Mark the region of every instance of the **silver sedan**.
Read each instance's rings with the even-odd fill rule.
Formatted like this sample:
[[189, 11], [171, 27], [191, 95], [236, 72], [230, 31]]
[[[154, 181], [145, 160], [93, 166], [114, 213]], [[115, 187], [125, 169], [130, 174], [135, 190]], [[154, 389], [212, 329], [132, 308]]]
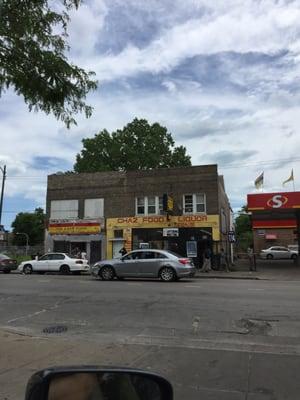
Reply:
[[192, 277], [195, 273], [195, 268], [192, 262], [189, 258], [182, 257], [174, 253], [164, 250], [148, 249], [146, 250], [135, 250], [130, 252], [122, 257], [117, 259], [103, 260], [96, 263], [91, 269], [91, 274], [96, 277], [100, 277], [104, 280], [111, 280], [115, 278], [130, 278], [134, 277], [141, 278], [159, 278], [165, 282], [177, 280], [184, 277]]
[[264, 259], [270, 259], [268, 260], [275, 259], [296, 259], [298, 255], [298, 253], [285, 247], [281, 246], [273, 246], [269, 248], [262, 250], [260, 254], [260, 257]]

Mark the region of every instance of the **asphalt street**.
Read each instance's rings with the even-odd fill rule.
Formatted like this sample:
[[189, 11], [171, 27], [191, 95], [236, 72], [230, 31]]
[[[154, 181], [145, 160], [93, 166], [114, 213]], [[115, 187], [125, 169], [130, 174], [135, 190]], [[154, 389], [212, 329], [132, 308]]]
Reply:
[[2, 275], [0, 277], [0, 374], [0, 399], [19, 400], [27, 378], [35, 369], [55, 364], [94, 363], [124, 365], [150, 369], [161, 373], [171, 380], [174, 386], [176, 399], [240, 399], [255, 400], [298, 399], [300, 390], [299, 370], [300, 362], [300, 341], [299, 282], [285, 281], [198, 279], [170, 283], [134, 280], [102, 282], [88, 276], [24, 275]]

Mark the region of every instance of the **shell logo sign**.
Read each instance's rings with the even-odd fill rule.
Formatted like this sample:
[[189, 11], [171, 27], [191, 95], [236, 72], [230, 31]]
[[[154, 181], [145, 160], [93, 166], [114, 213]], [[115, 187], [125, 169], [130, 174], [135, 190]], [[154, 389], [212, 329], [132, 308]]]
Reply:
[[247, 198], [248, 208], [249, 211], [264, 210], [280, 210], [289, 209], [291, 210], [296, 209], [300, 209], [300, 191], [296, 192], [262, 193], [252, 194], [248, 194]]
[[271, 208], [280, 208], [286, 204], [287, 204], [288, 200], [288, 198], [287, 197], [280, 194], [277, 194], [272, 197], [267, 201], [267, 205]]

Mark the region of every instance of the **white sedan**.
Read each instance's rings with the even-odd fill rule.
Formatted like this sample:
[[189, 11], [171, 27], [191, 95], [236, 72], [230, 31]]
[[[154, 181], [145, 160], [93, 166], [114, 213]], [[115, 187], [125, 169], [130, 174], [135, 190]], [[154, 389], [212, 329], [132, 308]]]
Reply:
[[262, 250], [260, 254], [260, 257], [264, 259], [270, 259], [268, 260], [275, 259], [296, 259], [298, 255], [299, 254], [295, 251], [291, 250], [286, 247], [280, 246], [272, 246], [272, 247]]
[[34, 272], [44, 273], [45, 272], [59, 272], [62, 274], [68, 274], [71, 272], [74, 274], [79, 274], [82, 272], [89, 272], [89, 265], [87, 260], [78, 258], [65, 253], [47, 253], [41, 257], [37, 260], [31, 260], [22, 262], [18, 267], [18, 271], [26, 274], [30, 274]]

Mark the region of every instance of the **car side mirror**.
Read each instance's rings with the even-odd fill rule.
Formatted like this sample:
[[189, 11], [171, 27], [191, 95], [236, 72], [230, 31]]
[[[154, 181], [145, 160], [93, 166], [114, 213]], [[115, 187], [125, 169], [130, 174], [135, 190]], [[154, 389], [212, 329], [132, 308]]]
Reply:
[[70, 367], [68, 368], [51, 368], [40, 371], [36, 373], [30, 378], [26, 389], [25, 400], [173, 400], [173, 390], [171, 384], [164, 378], [158, 375], [140, 370], [116, 368], [82, 367]]

